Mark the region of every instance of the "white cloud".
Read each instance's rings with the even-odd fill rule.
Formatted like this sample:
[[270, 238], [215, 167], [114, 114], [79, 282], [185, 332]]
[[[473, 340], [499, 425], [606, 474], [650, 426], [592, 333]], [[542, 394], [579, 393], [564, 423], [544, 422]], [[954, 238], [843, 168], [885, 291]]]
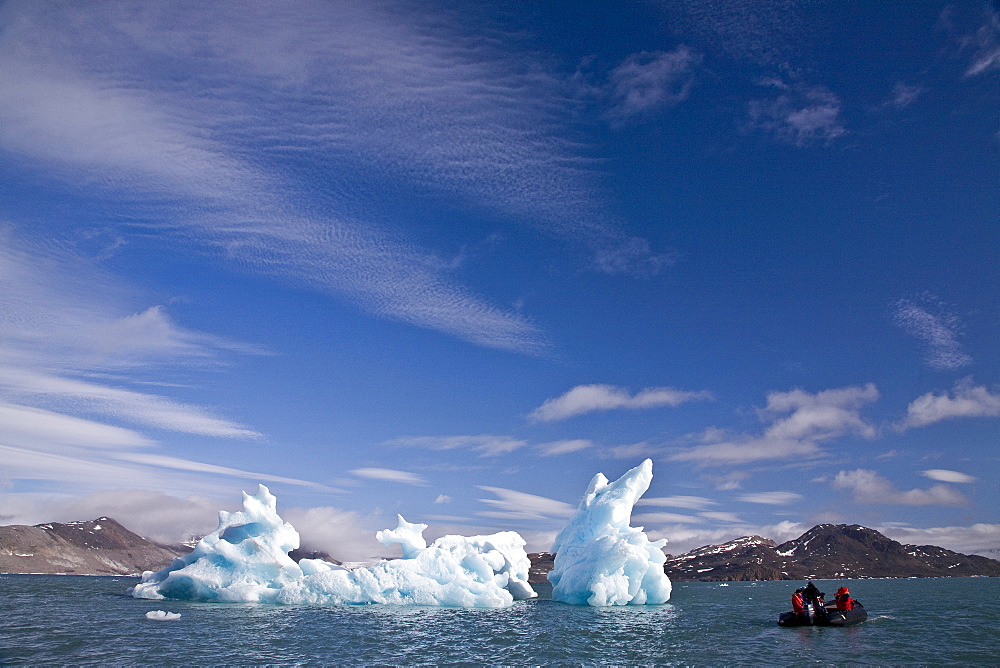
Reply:
[[447, 504], [451, 503], [453, 499], [449, 496], [444, 494], [439, 494], [436, 498], [433, 503], [436, 504]]
[[63, 451], [76, 448], [113, 450], [118, 449], [151, 446], [154, 442], [141, 434], [132, 430], [41, 409], [0, 402], [0, 444], [42, 451]]
[[163, 369], [206, 372], [219, 366], [224, 353], [260, 353], [260, 349], [176, 326], [161, 307], [131, 310], [136, 297], [113, 277], [97, 269], [92, 262], [53, 243], [43, 247], [30, 243], [7, 227], [0, 230], [0, 445], [6, 456], [4, 475], [12, 480], [33, 480], [44, 487], [55, 482], [64, 490], [77, 493], [99, 488], [141, 485], [154, 490], [203, 488], [206, 475], [242, 478], [284, 480], [297, 485], [314, 485], [305, 481], [279, 478], [156, 454], [161, 444], [135, 426], [210, 438], [255, 439], [261, 435], [253, 429], [218, 416], [203, 407], [131, 388], [153, 384], [182, 393], [187, 389], [166, 381]]
[[872, 470], [864, 469], [856, 469], [851, 471], [840, 470], [831, 483], [832, 488], [850, 492], [854, 500], [860, 503], [873, 505], [942, 506], [960, 506], [969, 504], [968, 498], [947, 485], [935, 485], [928, 489], [915, 489], [907, 491], [897, 490], [893, 484]]
[[[443, 332], [479, 345], [542, 355], [549, 349], [543, 333], [519, 313], [495, 306], [456, 283], [445, 263], [383, 227], [429, 196], [496, 213], [499, 217], [539, 229], [558, 240], [584, 244], [597, 255], [635, 244], [610, 221], [592, 170], [582, 169], [579, 148], [559, 135], [568, 102], [560, 97], [561, 79], [515, 49], [516, 40], [493, 40], [466, 33], [460, 15], [434, 16], [348, 2], [305, 2], [293, 9], [273, 4], [195, 9], [190, 5], [127, 3], [127, 7], [78, 9], [68, 4], [42, 12], [27, 2], [4, 6], [16, 16], [0, 40], [0, 83], [7, 93], [0, 102], [0, 145], [75, 181], [88, 180], [100, 185], [103, 197], [133, 208], [151, 200], [174, 205], [162, 222], [173, 238], [220, 251], [245, 267], [348, 299], [370, 313]], [[308, 174], [324, 174], [322, 191], [263, 166], [290, 157]], [[651, 270], [657, 263], [648, 248], [623, 264], [594, 263], [603, 271]], [[389, 183], [399, 211], [375, 205]], [[124, 37], [107, 41], [109, 31]]]
[[786, 491], [771, 491], [745, 494], [738, 497], [740, 501], [751, 503], [773, 505], [786, 505], [797, 502], [803, 499], [802, 495], [798, 493]]
[[610, 73], [609, 82], [614, 105], [608, 114], [611, 119], [620, 119], [640, 114], [645, 114], [678, 104], [688, 97], [693, 80], [692, 69], [702, 59], [684, 45], [671, 52], [644, 52], [631, 55]]
[[678, 390], [666, 387], [645, 389], [632, 396], [625, 388], [602, 384], [576, 386], [559, 397], [546, 400], [528, 416], [530, 420], [545, 422], [562, 420], [592, 412], [620, 409], [646, 409], [664, 406], [676, 406], [689, 401], [712, 399], [711, 394], [704, 391], [695, 392]]
[[966, 71], [966, 76], [976, 76], [992, 70], [1000, 69], [1000, 13], [992, 9], [990, 5], [986, 3], [984, 21], [974, 35], [976, 50], [973, 56], [973, 61]]
[[902, 109], [911, 105], [923, 94], [924, 90], [921, 86], [908, 85], [898, 81], [893, 88], [889, 98], [886, 102], [885, 105]]
[[242, 425], [212, 416], [200, 407], [182, 404], [162, 397], [34, 371], [0, 366], [0, 390], [19, 397], [65, 406], [72, 405], [81, 411], [94, 412], [130, 422], [179, 432], [226, 438], [259, 438], [261, 434]]
[[494, 457], [510, 453], [527, 445], [527, 441], [512, 438], [504, 436], [488, 435], [466, 435], [464, 436], [445, 436], [403, 437], [386, 441], [387, 445], [418, 447], [435, 450], [468, 449], [479, 453], [484, 457]]
[[743, 523], [743, 521], [736, 513], [720, 511], [707, 511], [703, 512], [699, 512], [698, 515], [705, 518], [723, 522], [734, 523]]
[[913, 300], [903, 299], [896, 302], [894, 316], [896, 324], [920, 341], [924, 349], [925, 362], [933, 369], [949, 370], [966, 366], [974, 360], [962, 350], [958, 339], [961, 323], [958, 316], [947, 311], [945, 305], [928, 292], [919, 297], [920, 304]]
[[300, 535], [300, 544], [303, 549], [324, 551], [340, 561], [369, 561], [386, 550], [375, 538], [375, 532], [365, 527], [366, 519], [355, 512], [327, 506], [307, 508], [291, 508], [280, 511], [282, 518], [294, 526]]
[[592, 448], [595, 444], [587, 439], [569, 439], [540, 444], [537, 446], [544, 456], [552, 456], [566, 454]]
[[162, 470], [172, 470], [212, 474], [238, 478], [248, 480], [281, 483], [312, 488], [319, 491], [332, 492], [339, 490], [315, 482], [263, 473], [242, 470], [230, 467], [216, 465], [164, 455], [145, 453], [116, 453], [114, 457], [124, 461], [133, 462]]
[[426, 481], [419, 475], [408, 472], [390, 469], [371, 467], [350, 470], [349, 472], [356, 476], [368, 479], [399, 483], [414, 485], [427, 485]]
[[499, 499], [480, 499], [480, 502], [500, 510], [492, 511], [476, 512], [479, 516], [503, 519], [512, 519], [535, 520], [553, 517], [570, 517], [576, 510], [574, 505], [540, 496], [503, 488], [487, 486], [478, 486], [482, 490], [495, 494]]
[[821, 391], [813, 394], [800, 390], [769, 393], [767, 407], [760, 411], [760, 418], [770, 424], [761, 435], [747, 435], [720, 441], [717, 429], [706, 432], [713, 442], [695, 446], [674, 454], [670, 458], [677, 461], [693, 461], [702, 464], [740, 464], [765, 460], [779, 460], [792, 461], [822, 457], [825, 453], [819, 444], [852, 433], [871, 439], [878, 431], [861, 417], [860, 410], [864, 404], [875, 401], [880, 395], [873, 384]]
[[[789, 85], [777, 81], [781, 93], [773, 99], [751, 101], [749, 105], [750, 127], [770, 133], [781, 141], [800, 147], [819, 143], [827, 144], [848, 134], [842, 124], [840, 116], [841, 104], [839, 97], [822, 86], [807, 86], [797, 82]], [[775, 80], [767, 80], [766, 85], [775, 86]]]
[[952, 470], [940, 469], [930, 469], [921, 471], [921, 475], [937, 481], [958, 484], [975, 482], [977, 478], [973, 476]]
[[970, 526], [959, 526], [920, 528], [897, 526], [878, 527], [878, 530], [886, 536], [905, 544], [938, 546], [965, 554], [980, 554], [995, 559], [1000, 555], [1000, 524], [977, 523]]
[[645, 497], [641, 498], [637, 501], [636, 506], [657, 506], [681, 508], [697, 510], [704, 509], [711, 506], [718, 505], [716, 501], [703, 497], [678, 495], [680, 496], [660, 497]]
[[966, 379], [958, 384], [950, 395], [929, 393], [922, 395], [909, 404], [906, 418], [897, 426], [901, 430], [917, 427], [921, 427], [945, 420], [961, 418], [986, 417], [1000, 417], [1000, 395], [990, 393], [988, 389], [982, 386], [973, 386], [970, 380]]
[[652, 524], [658, 525], [679, 523], [682, 524], [700, 524], [704, 522], [704, 519], [694, 516], [665, 512], [651, 512], [647, 513], [633, 513], [631, 520], [633, 526], [644, 526]]

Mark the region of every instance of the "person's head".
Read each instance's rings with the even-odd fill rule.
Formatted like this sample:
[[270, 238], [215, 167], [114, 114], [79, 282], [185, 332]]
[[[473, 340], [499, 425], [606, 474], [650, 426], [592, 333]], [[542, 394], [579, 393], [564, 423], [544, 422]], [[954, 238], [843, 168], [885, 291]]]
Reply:
[[838, 589], [837, 593], [838, 595], [849, 594], [849, 591], [847, 587], [843, 586], [842, 586]]
[[797, 588], [794, 593], [799, 594], [800, 594], [805, 590], [802, 588]]

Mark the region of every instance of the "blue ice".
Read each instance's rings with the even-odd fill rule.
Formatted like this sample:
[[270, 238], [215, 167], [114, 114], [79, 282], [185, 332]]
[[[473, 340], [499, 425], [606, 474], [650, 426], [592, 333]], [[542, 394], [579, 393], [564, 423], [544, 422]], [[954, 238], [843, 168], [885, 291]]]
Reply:
[[297, 563], [287, 553], [299, 546], [299, 535], [292, 525], [282, 520], [276, 512], [276, 498], [261, 484], [256, 495], [243, 494], [243, 512], [220, 511], [218, 529], [201, 539], [190, 554], [178, 558], [167, 568], [157, 572], [146, 571], [131, 595], [146, 599], [177, 599], [201, 601], [331, 605], [346, 604], [386, 604], [499, 608], [537, 595], [527, 582], [530, 562], [524, 550], [525, 541], [515, 532], [502, 532], [486, 536], [443, 536], [428, 546], [421, 533], [428, 525], [409, 523], [399, 515], [397, 528], [378, 532], [376, 537], [386, 545], [401, 544], [404, 558], [381, 561], [370, 567], [349, 570], [322, 560], [304, 559]]
[[662, 549], [666, 540], [651, 542], [641, 528], [629, 525], [632, 510], [636, 502], [647, 490], [652, 479], [652, 461], [648, 459], [611, 484], [601, 472], [593, 478], [575, 514], [555, 539], [552, 550], [555, 554], [554, 567], [547, 577], [553, 585], [553, 599], [572, 604], [598, 606], [637, 604], [662, 604], [670, 598], [671, 584], [664, 571], [665, 554]]

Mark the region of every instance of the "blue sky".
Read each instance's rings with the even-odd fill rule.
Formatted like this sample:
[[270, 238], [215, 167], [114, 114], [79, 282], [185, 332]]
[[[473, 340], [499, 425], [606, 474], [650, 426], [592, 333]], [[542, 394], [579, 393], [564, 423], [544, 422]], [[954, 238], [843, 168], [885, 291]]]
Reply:
[[146, 535], [168, 541], [214, 528], [215, 509], [237, 505], [240, 491], [264, 482], [307, 542], [348, 560], [375, 554], [374, 530], [395, 525], [395, 513], [431, 525], [427, 535], [519, 530], [533, 549], [546, 549], [597, 471], [613, 478], [650, 456], [654, 483], [632, 519], [675, 552], [756, 532], [783, 541], [820, 522], [864, 523], [903, 541], [983, 553], [999, 548], [1000, 322], [1000, 11], [994, 3], [865, 3], [689, 0], [575, 3], [543, 2], [2, 3], [0, 14], [0, 522], [11, 524], [112, 516]]

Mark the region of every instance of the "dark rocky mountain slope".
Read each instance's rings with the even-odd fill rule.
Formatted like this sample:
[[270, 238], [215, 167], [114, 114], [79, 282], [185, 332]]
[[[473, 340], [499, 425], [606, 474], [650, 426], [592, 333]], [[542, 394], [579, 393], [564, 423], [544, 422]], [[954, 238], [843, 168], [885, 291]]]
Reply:
[[32, 526], [20, 525], [0, 526], [0, 573], [55, 573], [101, 575], [119, 575], [140, 573], [145, 570], [159, 570], [169, 565], [174, 558], [189, 551], [185, 548], [165, 546], [147, 540], [126, 529], [113, 519], [102, 517], [95, 520], [66, 523], [51, 523]]
[[875, 530], [856, 525], [821, 524], [795, 539], [776, 546], [773, 541], [754, 536], [737, 539], [723, 545], [703, 547], [680, 556], [668, 558], [665, 569], [673, 580], [750, 580], [915, 577], [1000, 576], [1000, 562], [976, 555], [964, 555], [941, 547], [905, 545], [890, 539]]
[[[756, 536], [742, 537], [720, 545], [704, 546], [678, 556], [668, 556], [664, 569], [672, 581], [726, 581], [933, 577], [1000, 576], [1000, 561], [976, 555], [965, 555], [935, 546], [905, 545], [888, 538], [877, 531], [857, 525], [822, 524], [814, 527], [798, 538], [778, 545], [772, 540]], [[532, 562], [531, 582], [543, 582], [553, 563], [553, 555], [546, 553], [530, 554]]]

